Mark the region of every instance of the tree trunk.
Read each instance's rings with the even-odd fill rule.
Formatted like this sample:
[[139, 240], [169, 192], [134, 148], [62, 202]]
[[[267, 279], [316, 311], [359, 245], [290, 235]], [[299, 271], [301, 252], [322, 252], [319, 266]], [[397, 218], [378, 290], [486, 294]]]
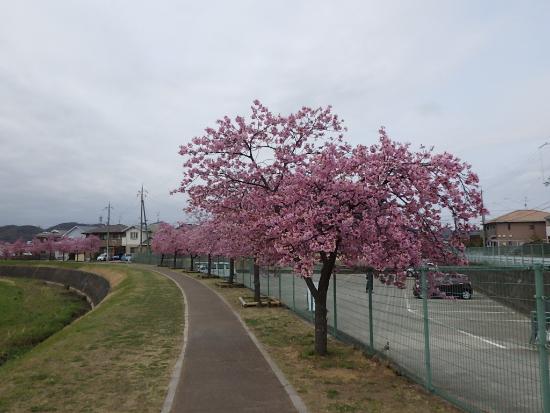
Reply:
[[330, 279], [334, 269], [336, 258], [336, 253], [332, 252], [327, 257], [326, 253], [321, 253], [322, 265], [318, 287], [316, 288], [311, 278], [305, 278], [306, 283], [311, 294], [315, 300], [315, 353], [319, 355], [327, 355], [327, 335], [328, 331], [327, 320], [327, 295]]
[[260, 279], [260, 267], [255, 261], [253, 269], [254, 279], [254, 299], [258, 304], [258, 306], [261, 306], [261, 300]]
[[176, 265], [177, 253], [178, 252], [174, 251], [173, 262], [173, 268], [176, 269]]
[[192, 271], [194, 270], [194, 258], [193, 254], [190, 254], [190, 266], [189, 270]]
[[165, 255], [163, 252], [161, 255], [161, 260], [159, 266], [161, 266], [162, 268], [163, 264], [163, 263]]
[[234, 280], [235, 268], [235, 262], [234, 258], [230, 258], [229, 263], [229, 275], [228, 282], [229, 284], [233, 284]]
[[208, 254], [208, 261], [207, 270], [207, 274], [210, 278], [211, 274], [212, 264], [212, 259], [210, 254]]

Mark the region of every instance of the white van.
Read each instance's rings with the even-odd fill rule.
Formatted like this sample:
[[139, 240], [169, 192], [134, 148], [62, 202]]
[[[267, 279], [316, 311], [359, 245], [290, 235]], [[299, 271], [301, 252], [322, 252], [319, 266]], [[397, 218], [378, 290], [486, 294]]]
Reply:
[[[211, 274], [216, 276], [225, 277], [229, 277], [230, 273], [230, 262], [219, 262], [212, 260], [211, 265]], [[196, 262], [196, 267], [197, 271], [204, 273], [208, 273], [208, 262]]]

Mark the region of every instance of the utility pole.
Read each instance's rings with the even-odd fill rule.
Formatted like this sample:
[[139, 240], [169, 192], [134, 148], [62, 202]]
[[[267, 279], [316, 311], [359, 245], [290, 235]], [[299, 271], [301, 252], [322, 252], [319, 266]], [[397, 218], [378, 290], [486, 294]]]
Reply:
[[110, 217], [111, 209], [113, 209], [113, 207], [111, 207], [110, 202], [109, 202], [108, 206], [104, 209], [107, 209], [107, 228], [106, 247], [106, 262], [110, 261], [109, 260], [110, 255], [109, 252], [109, 248], [110, 228], [109, 229], [110, 222]]
[[138, 195], [140, 198], [140, 244], [139, 251], [142, 252], [143, 238], [143, 231], [144, 227], [147, 234], [147, 248], [149, 252], [149, 240], [146, 214], [144, 200], [147, 195], [148, 191], [144, 189], [142, 184], [140, 192], [138, 190]]
[[538, 148], [540, 159], [541, 173], [542, 183], [546, 186], [550, 185], [550, 181], [546, 179], [545, 174], [544, 166], [543, 157], [541, 149], [546, 146], [550, 144], [549, 142], [544, 142], [544, 143], [538, 146]]
[[487, 238], [487, 234], [485, 222], [485, 211], [483, 197], [483, 189], [481, 189], [481, 193], [482, 213], [482, 228], [483, 226], [482, 233], [483, 243], [483, 247], [486, 247]]

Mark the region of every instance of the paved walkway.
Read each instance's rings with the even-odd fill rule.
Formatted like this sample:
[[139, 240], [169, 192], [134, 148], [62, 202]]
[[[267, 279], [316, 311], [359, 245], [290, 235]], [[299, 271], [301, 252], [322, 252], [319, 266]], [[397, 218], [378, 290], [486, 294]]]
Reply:
[[289, 396], [266, 360], [252, 340], [234, 313], [218, 295], [198, 281], [181, 273], [164, 268], [154, 267], [155, 270], [175, 280], [183, 289], [187, 298], [188, 336], [181, 377], [177, 387], [171, 412], [178, 413], [223, 412], [251, 412], [274, 413], [297, 412]]

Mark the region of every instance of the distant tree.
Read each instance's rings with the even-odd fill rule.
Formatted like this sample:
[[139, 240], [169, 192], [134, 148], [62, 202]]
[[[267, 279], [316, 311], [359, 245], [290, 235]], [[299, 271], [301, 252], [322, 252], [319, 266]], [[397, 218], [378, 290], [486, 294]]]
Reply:
[[42, 243], [44, 250], [48, 253], [49, 257], [48, 259], [51, 260], [55, 253], [57, 245], [57, 239], [54, 234], [49, 234], [44, 240]]
[[11, 258], [13, 253], [12, 245], [8, 242], [6, 242], [0, 241], [0, 254], [3, 259], [7, 260]]
[[11, 247], [12, 249], [12, 253], [17, 256], [20, 257], [24, 254], [23, 253], [27, 251], [27, 244], [20, 238], [14, 242]]
[[161, 260], [159, 265], [163, 267], [165, 256], [173, 251], [172, 243], [173, 241], [173, 235], [174, 227], [167, 223], [161, 223], [156, 231], [153, 236], [151, 246], [153, 252], [161, 255]]
[[190, 260], [189, 270], [192, 271], [194, 270], [194, 261], [199, 255], [196, 242], [196, 235], [199, 230], [198, 226], [194, 225], [186, 224], [179, 224], [178, 231], [177, 242], [179, 245], [179, 250], [181, 254], [189, 256]]
[[73, 247], [74, 241], [74, 239], [70, 238], [66, 238], [64, 237], [56, 241], [56, 251], [62, 253], [62, 261], [65, 261], [65, 255], [66, 253], [70, 253]]
[[32, 255], [37, 255], [39, 260], [41, 259], [41, 254], [45, 251], [45, 247], [44, 242], [37, 238], [33, 238], [31, 242], [30, 251], [34, 254]]
[[99, 252], [101, 245], [101, 241], [99, 237], [95, 235], [88, 235], [87, 237], [82, 239], [78, 240], [79, 247], [83, 253], [89, 253], [90, 260], [92, 260], [93, 255]]

